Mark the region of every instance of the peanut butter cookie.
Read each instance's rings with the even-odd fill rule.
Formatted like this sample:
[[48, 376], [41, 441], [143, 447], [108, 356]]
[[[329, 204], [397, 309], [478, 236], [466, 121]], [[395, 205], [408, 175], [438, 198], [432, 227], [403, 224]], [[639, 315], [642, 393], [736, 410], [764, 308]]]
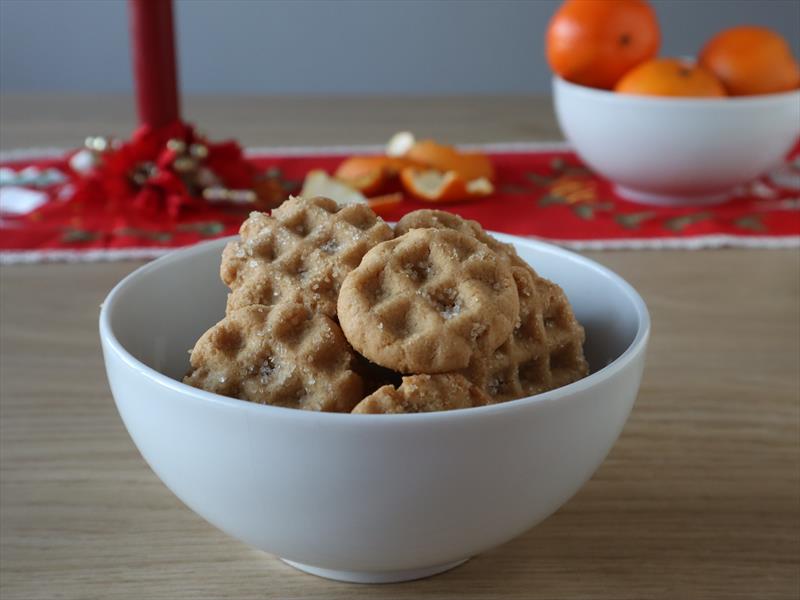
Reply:
[[320, 411], [349, 412], [363, 397], [363, 379], [352, 370], [354, 356], [338, 326], [328, 317], [318, 313], [313, 314], [300, 304], [282, 304], [277, 306], [253, 305], [232, 311], [221, 321], [209, 329], [197, 342], [191, 354], [191, 371], [184, 379], [184, 383], [212, 392], [258, 403]]
[[345, 276], [359, 264], [364, 254], [377, 243], [393, 238], [392, 229], [365, 204], [357, 204], [341, 207], [332, 200], [324, 198], [291, 198], [269, 214], [253, 212], [240, 229], [240, 240], [230, 242], [224, 249], [220, 273], [222, 279], [231, 289], [227, 308], [228, 312], [253, 304], [271, 305], [286, 302], [296, 302], [329, 316], [335, 316], [339, 288]]
[[500, 347], [487, 355], [474, 357], [469, 367], [461, 372], [465, 377], [477, 385], [497, 402], [524, 397], [550, 390], [578, 380], [588, 374], [588, 364], [583, 353], [584, 329], [578, 322], [562, 289], [557, 285], [539, 276], [529, 267], [513, 267], [513, 272], [519, 294], [520, 310], [520, 319], [512, 334]]
[[400, 237], [377, 245], [364, 256], [360, 265], [344, 279], [338, 301], [338, 316], [346, 337], [355, 349], [376, 364], [404, 373], [440, 373], [465, 368], [475, 355], [486, 355], [496, 349], [511, 333], [518, 319], [519, 309], [518, 293], [508, 262], [473, 237], [449, 230], [415, 229]]
[[492, 403], [492, 399], [480, 389], [460, 375], [454, 374], [423, 375], [404, 376], [398, 389], [390, 385], [383, 386], [357, 404], [352, 413], [357, 414], [385, 414], [431, 412], [481, 406]]

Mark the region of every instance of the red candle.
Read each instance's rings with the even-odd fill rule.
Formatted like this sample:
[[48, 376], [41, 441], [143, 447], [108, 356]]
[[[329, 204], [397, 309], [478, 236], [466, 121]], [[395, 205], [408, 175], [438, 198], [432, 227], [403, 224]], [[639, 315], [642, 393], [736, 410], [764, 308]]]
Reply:
[[180, 119], [179, 115], [172, 5], [172, 0], [129, 0], [129, 7], [131, 26], [134, 79], [140, 124], [159, 127]]

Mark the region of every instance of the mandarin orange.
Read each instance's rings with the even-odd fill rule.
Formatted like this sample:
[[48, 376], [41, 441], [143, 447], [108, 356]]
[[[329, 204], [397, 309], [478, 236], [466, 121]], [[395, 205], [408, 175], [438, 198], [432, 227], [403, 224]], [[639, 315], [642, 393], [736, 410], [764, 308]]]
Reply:
[[725, 88], [715, 76], [702, 67], [680, 59], [656, 59], [645, 62], [630, 71], [615, 85], [615, 91], [626, 94], [682, 97], [719, 97], [726, 96]]
[[611, 89], [627, 71], [657, 54], [660, 42], [660, 32], [655, 12], [645, 0], [566, 0], [550, 20], [546, 36], [546, 53], [548, 61], [553, 71], [568, 81], [587, 86]]
[[742, 26], [725, 30], [713, 37], [704, 47], [698, 57], [701, 65], [716, 75], [731, 95], [750, 95], [776, 93], [796, 89], [800, 86], [800, 67], [795, 59], [787, 42], [782, 36], [767, 28], [751, 26]]

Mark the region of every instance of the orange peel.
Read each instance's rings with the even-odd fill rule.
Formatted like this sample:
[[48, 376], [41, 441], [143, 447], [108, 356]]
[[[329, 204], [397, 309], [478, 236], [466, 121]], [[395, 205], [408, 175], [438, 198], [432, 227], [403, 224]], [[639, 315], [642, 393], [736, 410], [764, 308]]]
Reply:
[[336, 187], [333, 182], [337, 182], [352, 195], [361, 195], [377, 212], [390, 210], [402, 201], [400, 194], [393, 194], [399, 183], [408, 195], [429, 202], [445, 202], [472, 199], [488, 196], [494, 192], [495, 169], [487, 154], [475, 152], [461, 152], [455, 147], [439, 143], [431, 139], [417, 141], [410, 132], [398, 132], [387, 143], [384, 155], [352, 156], [344, 160], [338, 167], [332, 180], [324, 181], [324, 187]]
[[486, 155], [479, 153], [462, 153], [451, 146], [440, 144], [432, 140], [422, 140], [414, 144], [404, 157], [413, 162], [442, 172], [453, 171], [459, 174], [463, 179], [468, 180], [480, 178], [493, 179], [494, 175], [493, 166]]
[[401, 170], [410, 165], [409, 161], [399, 158], [384, 156], [353, 156], [342, 162], [337, 169], [334, 176], [349, 186], [368, 196], [378, 193], [396, 178]]
[[459, 172], [452, 170], [444, 171], [413, 167], [409, 167], [402, 170], [400, 174], [401, 181], [406, 192], [421, 200], [431, 202], [448, 202], [481, 198], [494, 193], [494, 187], [490, 179], [483, 177], [478, 177], [471, 179], [464, 178]]
[[402, 148], [407, 148], [402, 157], [408, 161], [417, 165], [444, 172], [455, 171], [465, 180], [472, 180], [482, 178], [494, 181], [495, 175], [494, 168], [488, 157], [482, 153], [470, 153], [462, 152], [452, 146], [441, 144], [433, 140], [421, 140], [408, 144], [408, 139], [402, 138], [398, 141], [396, 135], [387, 146], [387, 151], [399, 152]]

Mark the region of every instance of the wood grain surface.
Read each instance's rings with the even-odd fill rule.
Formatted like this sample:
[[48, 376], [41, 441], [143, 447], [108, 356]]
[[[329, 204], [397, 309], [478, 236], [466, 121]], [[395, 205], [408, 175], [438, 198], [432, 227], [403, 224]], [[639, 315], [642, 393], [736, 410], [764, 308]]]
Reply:
[[[109, 289], [140, 262], [4, 267], [0, 272], [0, 599], [15, 599], [390, 598], [742, 599], [794, 599], [800, 596], [800, 258], [797, 250], [587, 252], [629, 280], [644, 296], [653, 316], [653, 336], [640, 397], [619, 440], [591, 481], [549, 519], [512, 542], [477, 557], [451, 572], [422, 581], [382, 586], [335, 583], [297, 572], [276, 559], [227, 537], [186, 508], [157, 479], [135, 449], [116, 412], [104, 374], [96, 326], [98, 306]], [[548, 100], [523, 98], [356, 99], [348, 100], [189, 98], [186, 112], [214, 137], [238, 136], [249, 145], [379, 142], [403, 127], [460, 142], [554, 139], [558, 136]], [[132, 123], [130, 100], [118, 98], [1, 97], [0, 147], [75, 145], [88, 133], [127, 132]]]

